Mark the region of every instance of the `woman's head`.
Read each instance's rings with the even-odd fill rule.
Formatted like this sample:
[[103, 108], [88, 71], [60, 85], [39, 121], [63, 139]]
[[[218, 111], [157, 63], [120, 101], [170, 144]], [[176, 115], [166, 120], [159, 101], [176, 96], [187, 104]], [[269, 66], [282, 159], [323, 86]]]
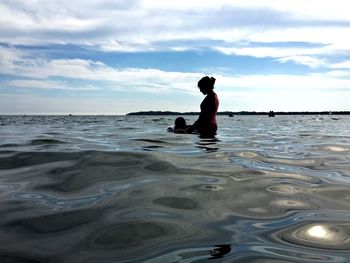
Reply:
[[204, 76], [206, 77], [204, 77], [198, 81], [198, 86], [203, 94], [207, 94], [213, 91], [214, 87], [214, 86], [216, 79], [212, 77]]

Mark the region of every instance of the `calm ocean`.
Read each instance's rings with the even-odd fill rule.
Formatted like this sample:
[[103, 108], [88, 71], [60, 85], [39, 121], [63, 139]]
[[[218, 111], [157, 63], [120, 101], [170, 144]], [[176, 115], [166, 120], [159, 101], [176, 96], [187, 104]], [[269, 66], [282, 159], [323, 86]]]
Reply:
[[[165, 132], [174, 123], [175, 116], [0, 116], [0, 262], [62, 262], [66, 263], [95, 262], [208, 262], [269, 262], [303, 262], [350, 262], [350, 116], [278, 116], [271, 118], [264, 116], [218, 116], [219, 131], [215, 139], [202, 139], [195, 135], [174, 134]], [[185, 119], [191, 124], [197, 116], [190, 116]]]

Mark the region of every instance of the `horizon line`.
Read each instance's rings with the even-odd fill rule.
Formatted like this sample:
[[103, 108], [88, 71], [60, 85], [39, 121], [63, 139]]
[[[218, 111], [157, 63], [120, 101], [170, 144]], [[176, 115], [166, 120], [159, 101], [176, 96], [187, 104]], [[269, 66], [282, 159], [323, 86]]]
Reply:
[[[125, 113], [121, 114], [115, 113], [117, 114], [105, 113], [61, 113], [27, 113], [0, 113], [0, 116], [122, 116], [145, 115], [175, 115], [179, 114], [188, 115], [199, 115], [201, 112], [191, 111], [180, 112], [176, 111], [164, 111], [144, 110], [146, 111], [141, 111]], [[217, 115], [228, 115], [232, 114], [235, 115], [263, 115], [268, 114], [272, 112], [276, 115], [350, 115], [350, 110], [338, 111], [325, 110], [321, 111], [248, 111], [242, 110], [244, 111], [223, 111], [217, 112]]]

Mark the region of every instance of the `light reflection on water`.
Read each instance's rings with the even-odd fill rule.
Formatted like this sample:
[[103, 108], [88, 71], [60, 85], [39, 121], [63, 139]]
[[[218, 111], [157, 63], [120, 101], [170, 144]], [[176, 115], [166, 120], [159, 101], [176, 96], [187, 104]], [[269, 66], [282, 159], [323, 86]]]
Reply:
[[[273, 118], [251, 116], [219, 117], [219, 132], [215, 139], [202, 139], [195, 135], [173, 134], [164, 132], [173, 123], [175, 116], [0, 116], [0, 125], [0, 255], [0, 262], [127, 262], [134, 261], [157, 262], [203, 262], [209, 259], [222, 262], [350, 262], [350, 117], [342, 116], [335, 120], [328, 116], [277, 116]], [[192, 122], [196, 116], [189, 116], [186, 121]]]

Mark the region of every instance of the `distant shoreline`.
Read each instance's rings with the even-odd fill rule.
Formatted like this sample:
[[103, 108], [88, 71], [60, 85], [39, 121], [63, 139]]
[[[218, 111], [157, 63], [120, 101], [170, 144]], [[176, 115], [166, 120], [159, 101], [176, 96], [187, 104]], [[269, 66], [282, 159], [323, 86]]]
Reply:
[[[305, 111], [299, 112], [301, 111], [294, 111], [288, 112], [276, 111], [278, 112], [273, 112], [274, 115], [350, 115], [350, 111]], [[162, 111], [138, 111], [140, 112], [135, 112], [127, 113], [126, 115], [130, 116], [149, 115], [199, 115], [199, 112], [182, 112]], [[225, 111], [223, 112], [218, 112], [217, 115], [225, 115], [229, 116], [242, 115], [269, 115], [270, 113], [271, 112], [267, 112], [245, 111], [236, 112], [230, 111]]]
[[[120, 114], [116, 115], [112, 114], [56, 114], [0, 114], [0, 117], [5, 117], [12, 116], [16, 117], [21, 116], [27, 117], [34, 116], [55, 116], [59, 117], [76, 116], [145, 116], [150, 115], [148, 116], [162, 115], [166, 116], [167, 115], [171, 116], [192, 115], [199, 115], [201, 112], [184, 112], [162, 111], [141, 111], [137, 112], [132, 112], [124, 114]], [[273, 116], [280, 115], [339, 115], [350, 115], [350, 111], [292, 111], [288, 112], [278, 111], [274, 112], [274, 111], [265, 112], [251, 111], [241, 111], [237, 112], [231, 111], [224, 111], [222, 112], [218, 112], [217, 115], [229, 116], [233, 117], [233, 116], [256, 115], [266, 115], [268, 116], [272, 114]]]

